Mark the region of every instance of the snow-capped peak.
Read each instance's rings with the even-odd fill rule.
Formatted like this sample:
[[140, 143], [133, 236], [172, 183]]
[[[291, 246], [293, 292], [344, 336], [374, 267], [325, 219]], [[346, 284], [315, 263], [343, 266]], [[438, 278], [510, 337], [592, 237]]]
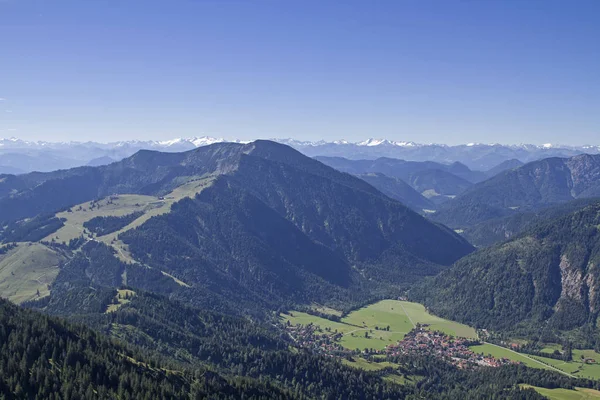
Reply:
[[225, 142], [226, 140], [222, 138], [215, 138], [207, 136], [202, 136], [204, 137], [197, 137], [190, 139], [190, 142], [195, 145], [193, 146], [199, 147], [212, 144], [217, 143]]
[[371, 138], [364, 141], [357, 143], [358, 146], [369, 146], [369, 147], [373, 146], [377, 146], [382, 144], [387, 141], [384, 139], [377, 139]]
[[414, 142], [411, 142], [401, 141], [399, 142], [393, 142], [394, 145], [401, 147], [414, 147], [418, 145]]
[[185, 141], [183, 138], [176, 138], [174, 139], [162, 141], [158, 141], [157, 144], [161, 146], [172, 146], [178, 144], [180, 144]]

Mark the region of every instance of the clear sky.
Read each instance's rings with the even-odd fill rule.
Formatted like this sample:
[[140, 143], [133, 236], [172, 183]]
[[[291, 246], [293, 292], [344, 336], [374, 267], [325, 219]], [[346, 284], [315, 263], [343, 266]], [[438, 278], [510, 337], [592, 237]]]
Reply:
[[206, 135], [246, 139], [275, 137], [314, 140], [359, 140], [370, 137], [455, 144], [468, 142], [600, 144], [600, 0], [469, 0], [465, 1], [377, 0], [350, 1], [318, 0], [163, 0], [0, 0], [0, 136], [40, 140], [80, 140], [163, 139]]

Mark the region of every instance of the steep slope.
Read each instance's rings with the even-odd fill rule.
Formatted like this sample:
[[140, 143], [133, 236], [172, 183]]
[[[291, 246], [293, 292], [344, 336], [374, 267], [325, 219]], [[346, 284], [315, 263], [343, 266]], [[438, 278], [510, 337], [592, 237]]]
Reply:
[[380, 173], [368, 173], [366, 174], [356, 175], [360, 178], [364, 180], [386, 195], [404, 204], [416, 212], [423, 212], [424, 209], [431, 210], [435, 208], [434, 204], [414, 189], [408, 184], [400, 179], [388, 177]]
[[435, 216], [436, 220], [454, 228], [461, 228], [490, 219], [502, 217], [513, 214], [519, 211], [530, 211], [579, 198], [597, 197], [600, 193], [600, 155], [579, 155], [569, 159], [557, 158], [550, 158], [530, 163], [516, 169], [507, 171], [474, 186], [450, 202], [445, 204]]
[[[460, 260], [450, 269], [411, 291], [411, 298], [423, 302], [435, 313], [481, 327], [509, 330], [520, 324], [534, 328], [542, 326], [551, 329], [571, 329], [588, 323], [595, 326], [600, 306], [600, 202], [539, 226], [507, 242], [474, 253]], [[548, 319], [548, 325], [543, 324]]]
[[[88, 259], [81, 259], [76, 252], [58, 276], [53, 288], [94, 277], [89, 265], [104, 259], [103, 273], [98, 276], [103, 285], [112, 288], [124, 283], [189, 301], [198, 306], [210, 306], [225, 310], [257, 311], [301, 303], [330, 303], [344, 309], [379, 297], [395, 295], [423, 277], [435, 274], [473, 249], [466, 241], [445, 227], [434, 224], [354, 176], [337, 171], [286, 146], [268, 141], [259, 141], [249, 144], [217, 144], [184, 153], [141, 152], [118, 163], [95, 168], [82, 168], [25, 178], [20, 182], [37, 180], [43, 182], [0, 200], [0, 204], [12, 209], [12, 213], [0, 208], [5, 219], [34, 215], [35, 210], [66, 209], [53, 218], [37, 218], [5, 225], [2, 235], [7, 238], [41, 238], [49, 245], [71, 252], [87, 241]], [[88, 230], [94, 223], [118, 225], [107, 235]], [[73, 206], [77, 201], [109, 193], [107, 198]], [[92, 251], [90, 245], [104, 243], [109, 251]], [[65, 187], [82, 185], [77, 193], [72, 194]]]

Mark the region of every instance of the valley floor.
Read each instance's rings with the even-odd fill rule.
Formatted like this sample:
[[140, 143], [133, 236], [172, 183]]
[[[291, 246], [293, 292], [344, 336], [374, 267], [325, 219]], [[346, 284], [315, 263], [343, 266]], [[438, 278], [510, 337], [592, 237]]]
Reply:
[[[477, 331], [472, 327], [432, 315], [421, 304], [397, 300], [384, 300], [352, 312], [343, 317], [339, 311], [317, 306], [312, 308], [315, 313], [294, 311], [281, 315], [280, 319], [293, 339], [302, 346], [316, 348], [323, 353], [347, 358], [348, 354], [360, 354], [365, 357], [355, 357], [344, 363], [366, 370], [381, 370], [395, 365], [372, 358], [394, 354], [393, 350], [411, 351], [423, 345], [420, 335], [428, 336], [427, 340], [432, 341], [422, 350], [431, 352], [434, 341], [441, 342], [452, 342], [453, 351], [443, 354], [449, 358], [455, 358], [456, 343], [463, 344], [468, 347], [460, 357], [470, 358], [472, 362], [481, 365], [494, 365], [496, 360], [503, 360], [523, 364], [529, 367], [554, 371], [572, 377], [600, 379], [600, 355], [592, 350], [574, 350], [571, 362], [522, 353], [496, 344], [479, 341]], [[561, 346], [549, 345], [543, 351], [551, 353]], [[435, 338], [425, 332], [434, 331], [442, 333]]]

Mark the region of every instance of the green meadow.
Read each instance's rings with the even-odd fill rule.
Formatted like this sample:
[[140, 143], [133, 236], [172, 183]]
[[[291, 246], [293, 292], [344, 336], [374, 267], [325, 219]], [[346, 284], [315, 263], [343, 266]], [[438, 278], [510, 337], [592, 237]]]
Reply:
[[[573, 376], [594, 379], [600, 379], [600, 355], [592, 350], [573, 350], [573, 357], [571, 361], [566, 361], [543, 357], [518, 353], [509, 349], [486, 343], [481, 345], [470, 347], [475, 353], [488, 354], [498, 358], [505, 358], [522, 363], [529, 367], [552, 370]], [[550, 353], [561, 347], [557, 345], [548, 345], [542, 351], [546, 353]], [[585, 359], [590, 359], [595, 360], [595, 363], [586, 363]]]
[[531, 388], [547, 398], [551, 400], [587, 400], [600, 399], [600, 391], [595, 390], [591, 389], [581, 388], [575, 388], [574, 390], [566, 389], [549, 389], [531, 386], [529, 385], [521, 385], [522, 387], [527, 388]]

